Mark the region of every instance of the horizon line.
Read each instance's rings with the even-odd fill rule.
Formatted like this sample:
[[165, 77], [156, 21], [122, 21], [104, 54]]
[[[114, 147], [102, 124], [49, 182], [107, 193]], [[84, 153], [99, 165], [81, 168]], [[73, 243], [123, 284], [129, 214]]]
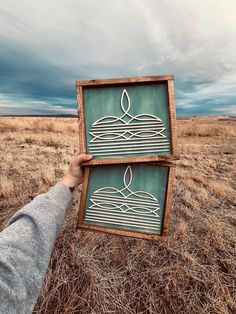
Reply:
[[[3, 117], [48, 117], [69, 118], [79, 118], [79, 115], [77, 114], [22, 114], [16, 115], [12, 114], [1, 115], [0, 113], [0, 118]], [[222, 114], [218, 115], [212, 114], [203, 114], [185, 115], [177, 114], [176, 117], [180, 119], [182, 118], [189, 117], [187, 118], [196, 117], [225, 117], [236, 118], [236, 114]]]

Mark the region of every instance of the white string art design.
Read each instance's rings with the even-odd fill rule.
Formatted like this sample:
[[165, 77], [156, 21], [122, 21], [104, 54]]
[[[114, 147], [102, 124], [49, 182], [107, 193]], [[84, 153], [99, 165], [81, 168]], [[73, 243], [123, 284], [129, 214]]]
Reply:
[[[127, 90], [124, 89], [121, 96], [120, 105], [123, 114], [119, 117], [113, 116], [107, 116], [100, 119], [93, 123], [89, 133], [92, 138], [89, 143], [89, 152], [93, 154], [93, 156], [106, 156], [130, 154], [161, 153], [160, 152], [168, 153], [170, 150], [169, 142], [165, 134], [163, 133], [166, 128], [160, 118], [151, 114], [141, 114], [133, 116], [129, 113], [131, 105], [129, 96]], [[125, 109], [125, 98], [127, 102], [127, 109]]]
[[159, 214], [160, 206], [157, 198], [145, 191], [133, 191], [129, 188], [132, 183], [132, 170], [130, 164], [124, 172], [123, 179], [124, 188], [120, 189], [113, 187], [104, 187], [99, 189], [94, 192], [90, 200], [92, 204], [87, 209], [85, 215], [85, 222], [92, 224], [94, 222], [104, 224], [108, 226], [114, 225], [140, 229], [140, 228], [148, 232], [156, 232], [160, 230], [160, 218]]

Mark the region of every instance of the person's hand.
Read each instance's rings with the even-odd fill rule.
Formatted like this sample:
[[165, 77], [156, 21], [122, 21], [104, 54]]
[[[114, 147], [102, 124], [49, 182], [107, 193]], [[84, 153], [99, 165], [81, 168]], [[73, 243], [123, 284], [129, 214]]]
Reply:
[[83, 173], [82, 169], [80, 165], [84, 162], [90, 161], [93, 157], [92, 155], [80, 154], [78, 154], [71, 160], [70, 165], [63, 178], [61, 181], [65, 186], [74, 188], [77, 185], [81, 184], [83, 181]]

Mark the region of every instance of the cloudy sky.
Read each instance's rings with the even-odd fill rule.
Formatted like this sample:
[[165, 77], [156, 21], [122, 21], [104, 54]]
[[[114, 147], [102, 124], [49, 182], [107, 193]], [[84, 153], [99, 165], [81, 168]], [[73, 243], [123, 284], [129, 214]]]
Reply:
[[0, 115], [11, 114], [54, 114], [69, 113], [76, 114], [75, 80], [100, 78], [151, 75], [175, 74], [175, 95], [178, 115], [213, 114], [211, 115], [236, 114], [236, 0], [230, 0], [91, 0], [20, 0], [1, 0], [0, 5]]

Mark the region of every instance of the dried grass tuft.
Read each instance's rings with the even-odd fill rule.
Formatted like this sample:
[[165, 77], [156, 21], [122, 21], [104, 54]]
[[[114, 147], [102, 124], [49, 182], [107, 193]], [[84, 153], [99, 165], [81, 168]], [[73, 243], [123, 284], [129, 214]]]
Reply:
[[43, 165], [41, 169], [41, 179], [44, 184], [48, 185], [52, 185], [54, 183], [55, 177], [55, 171], [53, 165], [49, 164], [50, 165]]
[[3, 176], [2, 178], [1, 176], [0, 187], [0, 198], [8, 198], [12, 196], [13, 194], [14, 196], [14, 185], [12, 181], [13, 180], [8, 179], [7, 177]]
[[33, 133], [64, 133], [64, 132], [73, 134], [78, 132], [78, 126], [77, 119], [47, 118], [27, 118], [22, 117], [18, 118], [1, 118], [0, 125], [0, 133], [14, 132], [25, 131], [29, 131]]
[[213, 181], [209, 183], [209, 189], [211, 193], [213, 193], [218, 197], [226, 197], [228, 192], [228, 187], [223, 183], [225, 182], [219, 182]]
[[200, 119], [200, 121], [196, 121], [186, 120], [188, 121], [183, 121], [179, 122], [178, 129], [178, 135], [180, 136], [195, 137], [193, 136], [204, 137], [235, 137], [236, 135], [235, 125], [232, 123], [228, 123], [228, 124], [218, 121], [211, 121], [207, 123], [205, 122], [207, 121], [202, 122]]

